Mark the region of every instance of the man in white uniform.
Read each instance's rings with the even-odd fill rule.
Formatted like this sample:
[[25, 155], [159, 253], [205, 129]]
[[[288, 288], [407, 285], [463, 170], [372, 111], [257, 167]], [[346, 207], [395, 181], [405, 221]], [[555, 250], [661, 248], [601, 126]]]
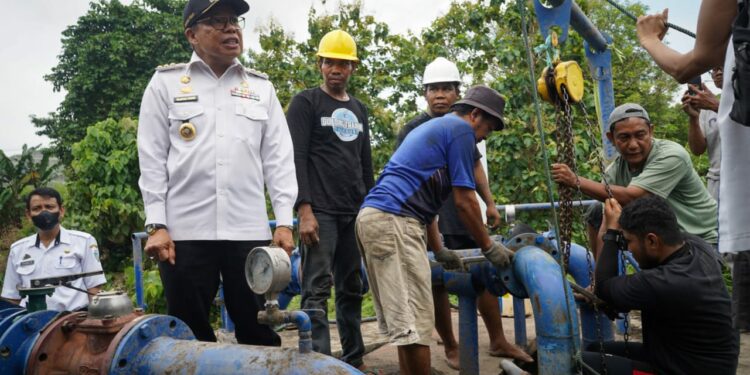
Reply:
[[[294, 246], [292, 236], [292, 210], [297, 194], [292, 144], [284, 114], [273, 87], [266, 75], [242, 66], [237, 58], [242, 52], [242, 29], [245, 19], [239, 16], [250, 8], [244, 0], [189, 0], [183, 14], [185, 34], [194, 51], [189, 63], [159, 67], [144, 92], [139, 119], [138, 146], [141, 176], [139, 182], [144, 201], [148, 239], [145, 250], [150, 256], [159, 258], [159, 267], [167, 301], [168, 313], [185, 321], [200, 341], [216, 341], [209, 319], [210, 311], [221, 277], [227, 310], [236, 327], [236, 336], [239, 343], [257, 345], [280, 345], [280, 337], [269, 327], [257, 323], [257, 311], [263, 308], [264, 300], [249, 289], [244, 276], [245, 257], [254, 247], [268, 245], [272, 242], [290, 252]], [[272, 237], [268, 222], [263, 185], [267, 188], [278, 225]]]
[[[22, 239], [11, 245], [6, 271], [2, 288], [2, 298], [11, 302], [25, 306], [28, 299], [21, 299], [18, 286], [27, 288], [31, 286], [31, 280], [75, 274], [102, 271], [97, 243], [93, 236], [87, 233], [65, 229], [59, 224], [65, 212], [59, 192], [51, 188], [37, 188], [30, 193], [26, 200], [26, 216], [38, 230], [37, 234]], [[97, 293], [106, 280], [103, 274], [76, 279], [69, 284], [76, 289], [64, 287], [57, 287], [51, 296], [46, 297], [47, 308], [51, 310], [64, 311], [73, 311], [87, 306], [90, 298], [82, 289], [92, 295]]]

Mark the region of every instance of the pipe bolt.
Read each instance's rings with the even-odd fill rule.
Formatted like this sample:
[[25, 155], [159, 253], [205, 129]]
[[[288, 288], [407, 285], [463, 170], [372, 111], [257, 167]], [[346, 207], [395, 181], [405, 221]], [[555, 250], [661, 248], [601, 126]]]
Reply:
[[151, 328], [149, 324], [143, 324], [139, 329], [139, 334], [142, 339], [147, 339], [151, 337]]
[[32, 331], [36, 328], [37, 324], [38, 323], [36, 318], [30, 318], [24, 322], [24, 326], [23, 327], [25, 331]]

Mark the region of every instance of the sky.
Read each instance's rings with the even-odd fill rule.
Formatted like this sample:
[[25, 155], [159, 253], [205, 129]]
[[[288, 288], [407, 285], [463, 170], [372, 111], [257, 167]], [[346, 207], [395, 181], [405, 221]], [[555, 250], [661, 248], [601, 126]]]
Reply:
[[[35, 134], [36, 130], [30, 120], [30, 115], [43, 116], [56, 110], [64, 96], [64, 92], [54, 92], [51, 84], [43, 79], [57, 63], [57, 57], [61, 52], [61, 33], [89, 9], [89, 0], [25, 0], [4, 2], [4, 20], [0, 24], [0, 35], [17, 35], [17, 37], [6, 37], [0, 45], [0, 82], [5, 87], [0, 92], [0, 148], [7, 155], [19, 154], [24, 143], [30, 146], [49, 144], [49, 140]], [[330, 0], [323, 7], [320, 0], [250, 0], [251, 11], [245, 15], [247, 22], [244, 32], [245, 48], [259, 49], [257, 28], [268, 24], [272, 19], [299, 40], [308, 38], [306, 27], [307, 15], [311, 6], [319, 10], [332, 12], [339, 2]], [[436, 18], [446, 13], [450, 6], [450, 0], [364, 0], [366, 14], [373, 14], [378, 21], [387, 23], [393, 33], [418, 32]], [[641, 0], [655, 12], [670, 7], [670, 22], [695, 31], [700, 0]], [[693, 39], [671, 30], [665, 38], [671, 46], [681, 52], [689, 51], [693, 44]], [[131, 0], [122, 0], [124, 4]]]

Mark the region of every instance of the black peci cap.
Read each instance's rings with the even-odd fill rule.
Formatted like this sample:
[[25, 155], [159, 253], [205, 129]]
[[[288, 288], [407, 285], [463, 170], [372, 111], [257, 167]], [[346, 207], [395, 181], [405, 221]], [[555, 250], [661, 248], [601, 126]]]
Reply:
[[215, 6], [219, 4], [226, 4], [232, 7], [238, 16], [246, 13], [249, 9], [249, 5], [243, 0], [189, 0], [184, 9], [183, 14], [183, 24], [186, 29], [194, 25], [197, 20]]

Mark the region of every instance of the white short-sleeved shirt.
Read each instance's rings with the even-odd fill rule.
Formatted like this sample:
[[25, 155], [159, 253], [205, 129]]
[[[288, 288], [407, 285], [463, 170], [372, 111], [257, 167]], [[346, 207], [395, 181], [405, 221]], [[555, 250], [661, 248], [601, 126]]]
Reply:
[[[88, 233], [70, 230], [60, 227], [60, 231], [56, 239], [46, 249], [36, 234], [17, 241], [11, 246], [2, 289], [2, 297], [9, 299], [22, 299], [16, 286], [30, 287], [30, 281], [36, 279], [99, 271], [103, 270], [99, 258], [99, 250], [95, 238]], [[46, 297], [47, 309], [60, 311], [73, 310], [88, 305], [88, 297], [85, 293], [66, 287], [58, 287], [52, 295]], [[72, 286], [84, 290], [99, 286], [106, 282], [106, 277], [102, 274], [78, 279], [71, 282]], [[26, 297], [20, 302], [23, 307], [26, 303]]]

